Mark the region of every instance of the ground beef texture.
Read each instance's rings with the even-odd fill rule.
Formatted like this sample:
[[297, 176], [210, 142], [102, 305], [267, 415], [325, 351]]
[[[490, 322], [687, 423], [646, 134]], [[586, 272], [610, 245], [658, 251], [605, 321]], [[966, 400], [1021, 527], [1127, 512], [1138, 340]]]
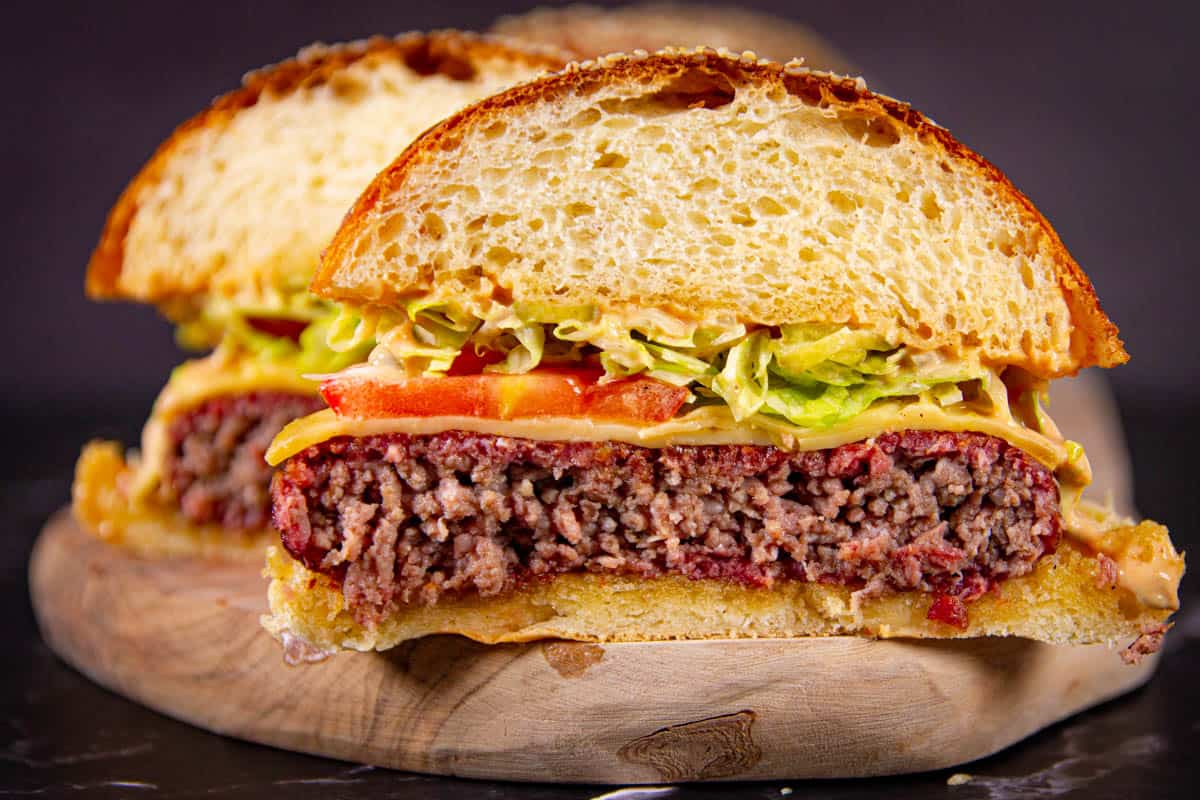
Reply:
[[955, 625], [965, 620], [962, 606], [1006, 578], [1030, 573], [1037, 559], [1056, 548], [1061, 526], [1057, 486], [1050, 471], [1001, 439], [974, 433], [907, 431], [822, 451], [792, 452], [772, 447], [727, 445], [648, 448], [613, 442], [549, 442], [454, 431], [433, 435], [392, 435], [332, 439], [303, 451], [283, 464], [272, 486], [275, 522], [287, 550], [309, 568], [340, 580], [349, 606], [367, 625], [399, 605], [436, 603], [444, 595], [500, 595], [528, 582], [567, 572], [719, 579], [762, 588], [787, 579], [848, 585], [866, 594], [911, 590], [935, 593], [939, 619]]
[[263, 457], [274, 436], [289, 422], [324, 406], [319, 397], [283, 392], [254, 392], [213, 398], [175, 417], [167, 427], [171, 445], [164, 469], [163, 501], [176, 504], [186, 518], [198, 524], [216, 524], [236, 534], [249, 531], [261, 531], [270, 527], [270, 482], [272, 470]]

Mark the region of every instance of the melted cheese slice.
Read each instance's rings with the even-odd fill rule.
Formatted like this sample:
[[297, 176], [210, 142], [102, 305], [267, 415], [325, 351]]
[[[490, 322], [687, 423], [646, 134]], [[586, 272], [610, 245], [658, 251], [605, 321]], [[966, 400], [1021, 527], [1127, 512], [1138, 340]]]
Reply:
[[463, 416], [407, 417], [364, 419], [341, 417], [327, 408], [290, 423], [274, 440], [265, 457], [274, 466], [308, 447], [339, 436], [359, 437], [393, 433], [420, 435], [453, 430], [548, 441], [617, 441], [648, 447], [725, 444], [772, 445], [791, 450], [822, 450], [871, 438], [889, 431], [918, 430], [975, 431], [1002, 438], [1021, 449], [1053, 471], [1067, 465], [1072, 454], [1066, 442], [1023, 427], [1014, 421], [967, 412], [952, 412], [929, 402], [883, 401], [840, 425], [815, 432], [777, 421], [760, 417], [751, 424], [737, 422], [724, 406], [705, 407], [664, 423], [645, 425], [563, 417], [543, 417], [503, 420]]
[[218, 350], [206, 358], [186, 362], [174, 370], [169, 381], [155, 402], [154, 412], [156, 416], [171, 417], [214, 397], [243, 394], [255, 391], [281, 391], [316, 396], [318, 384], [301, 376], [300, 371], [291, 360], [272, 361], [243, 354]]

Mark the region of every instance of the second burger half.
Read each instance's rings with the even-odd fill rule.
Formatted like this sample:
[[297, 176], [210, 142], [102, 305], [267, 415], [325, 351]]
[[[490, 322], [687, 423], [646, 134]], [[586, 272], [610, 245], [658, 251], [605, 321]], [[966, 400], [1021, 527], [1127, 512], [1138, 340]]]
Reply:
[[272, 444], [274, 518], [284, 545], [270, 555], [270, 631], [320, 647], [382, 648], [428, 633], [452, 632], [489, 642], [555, 637], [590, 640], [850, 634], [944, 637], [1016, 635], [1057, 643], [1136, 641], [1131, 657], [1155, 649], [1176, 602], [1183, 563], [1161, 525], [1117, 519], [1080, 500], [1092, 472], [1081, 447], [1062, 438], [1040, 401], [1049, 380], [1092, 366], [1113, 367], [1128, 357], [1086, 278], [1048, 223], [997, 169], [905, 104], [871, 93], [858, 81], [701, 49], [602, 59], [503, 92], [452, 117], [416, 141], [361, 196], [326, 253], [312, 288], [343, 307], [330, 343], [337, 349], [378, 342], [367, 360], [324, 378], [320, 390], [329, 407], [290, 424]]
[[85, 448], [75, 471], [74, 512], [87, 527], [110, 542], [157, 554], [183, 553], [258, 558], [270, 535], [268, 489], [271, 471], [261, 458], [271, 439], [288, 420], [322, 406], [314, 383], [303, 374], [337, 369], [366, 354], [331, 352], [324, 344], [333, 306], [306, 292], [323, 248], [362, 187], [419, 133], [461, 107], [563, 63], [556, 54], [461, 32], [446, 31], [307, 48], [296, 58], [248, 74], [243, 85], [180, 126], [133, 179], [114, 206], [87, 268], [88, 296], [152, 303], [177, 325], [177, 337], [186, 348], [213, 352], [177, 366], [160, 394], [143, 431], [141, 451], [125, 454], [116, 442], [93, 442]]

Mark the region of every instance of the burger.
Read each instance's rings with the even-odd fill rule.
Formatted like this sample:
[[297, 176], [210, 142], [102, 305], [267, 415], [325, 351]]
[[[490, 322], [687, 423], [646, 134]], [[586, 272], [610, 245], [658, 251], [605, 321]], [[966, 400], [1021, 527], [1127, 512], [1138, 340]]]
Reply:
[[307, 293], [321, 250], [362, 187], [421, 131], [465, 105], [563, 63], [553, 52], [455, 32], [438, 32], [307, 48], [297, 58], [249, 74], [239, 89], [221, 97], [174, 132], [133, 179], [111, 211], [87, 270], [86, 289], [89, 297], [153, 303], [176, 325], [177, 340], [186, 348], [210, 353], [176, 367], [158, 398], [143, 433], [141, 452], [127, 455], [115, 441], [87, 444], [77, 465], [73, 494], [75, 515], [98, 536], [146, 552], [260, 557], [270, 534], [269, 469], [262, 457], [272, 438], [288, 420], [322, 407], [316, 384], [302, 376], [336, 370], [368, 355], [369, 345], [342, 354], [326, 348], [325, 335], [333, 318], [331, 303]]
[[339, 304], [326, 342], [335, 352], [370, 354], [320, 378], [326, 406], [287, 425], [271, 444], [273, 518], [282, 543], [268, 552], [270, 633], [302, 648], [380, 650], [429, 633], [456, 633], [485, 643], [557, 638], [590, 641], [849, 635], [948, 638], [1013, 635], [1053, 643], [1130, 642], [1130, 660], [1157, 649], [1177, 600], [1183, 562], [1162, 525], [1124, 519], [1081, 499], [1092, 470], [1080, 445], [1062, 438], [1042, 401], [1050, 380], [1129, 358], [1090, 283], [1042, 214], [993, 166], [905, 103], [869, 92], [863, 81], [701, 48], [602, 58], [511, 88], [451, 116], [412, 143], [361, 195], [327, 248], [311, 288], [322, 301]]

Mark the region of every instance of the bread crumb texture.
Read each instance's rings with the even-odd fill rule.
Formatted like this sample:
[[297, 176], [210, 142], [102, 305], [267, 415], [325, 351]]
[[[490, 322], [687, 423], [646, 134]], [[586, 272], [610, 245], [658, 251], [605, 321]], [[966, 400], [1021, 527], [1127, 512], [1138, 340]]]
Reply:
[[1019, 365], [1047, 378], [1127, 359], [1115, 328], [1100, 308], [1091, 286], [1047, 222], [999, 171], [907, 105], [868, 92], [862, 81], [705, 49], [609, 57], [569, 68], [486, 99], [429, 131], [381, 174], [360, 199], [328, 251], [313, 288], [324, 296], [353, 303], [390, 305], [408, 298], [482, 294], [520, 302], [597, 305], [610, 310], [656, 307], [686, 319], [734, 319], [757, 326], [820, 321], [874, 329], [890, 341], [922, 348], [978, 351], [992, 363]]
[[294, 59], [248, 74], [242, 88], [217, 99], [208, 109], [179, 127], [129, 185], [112, 212], [89, 268], [88, 289], [91, 295], [158, 302], [202, 292], [269, 304], [273, 293], [305, 290], [322, 251], [360, 190], [423, 130], [467, 104], [564, 62], [551, 51], [451, 31], [307, 48]]

